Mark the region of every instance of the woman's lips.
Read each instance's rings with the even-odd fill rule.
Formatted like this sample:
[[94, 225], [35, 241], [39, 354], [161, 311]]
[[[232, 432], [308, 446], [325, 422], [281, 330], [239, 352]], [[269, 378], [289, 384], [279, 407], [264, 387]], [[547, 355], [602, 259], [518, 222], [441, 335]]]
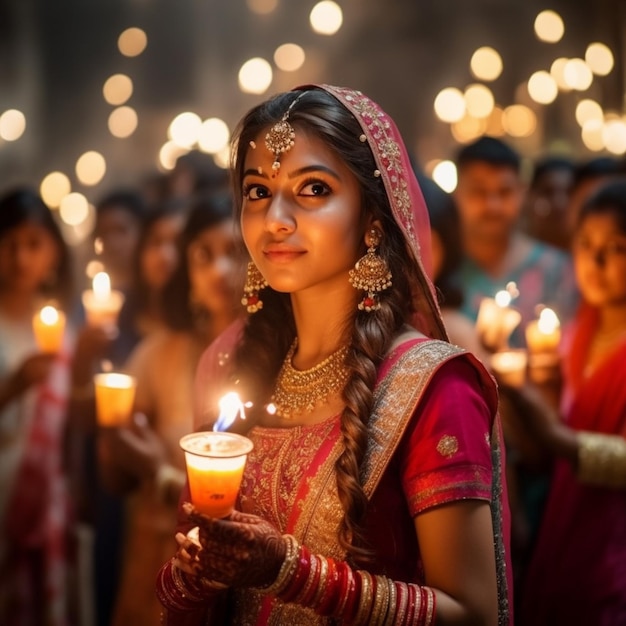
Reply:
[[269, 261], [277, 263], [288, 263], [300, 257], [306, 253], [306, 250], [282, 246], [268, 246], [263, 252], [264, 255]]

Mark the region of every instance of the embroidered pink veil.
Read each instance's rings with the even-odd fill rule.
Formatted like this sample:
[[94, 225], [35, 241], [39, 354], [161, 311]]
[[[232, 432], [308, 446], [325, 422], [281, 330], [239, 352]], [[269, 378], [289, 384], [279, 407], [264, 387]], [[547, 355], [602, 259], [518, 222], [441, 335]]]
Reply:
[[[395, 219], [404, 234], [406, 245], [418, 270], [419, 284], [414, 285], [414, 308], [416, 313], [412, 322], [414, 327], [427, 336], [436, 339], [447, 340], [447, 335], [441, 316], [433, 284], [430, 278], [431, 268], [430, 225], [425, 201], [411, 165], [404, 142], [394, 121], [374, 102], [359, 91], [351, 89], [321, 84], [300, 86], [293, 90], [321, 89], [332, 95], [352, 114], [359, 124], [375, 159]], [[195, 405], [196, 427], [201, 426], [208, 420], [204, 417], [215, 413], [216, 399], [206, 390], [217, 386], [216, 381], [222, 379], [228, 358], [240, 334], [242, 325], [239, 321], [220, 336], [204, 354], [198, 368]], [[355, 137], [355, 143], [362, 138]]]

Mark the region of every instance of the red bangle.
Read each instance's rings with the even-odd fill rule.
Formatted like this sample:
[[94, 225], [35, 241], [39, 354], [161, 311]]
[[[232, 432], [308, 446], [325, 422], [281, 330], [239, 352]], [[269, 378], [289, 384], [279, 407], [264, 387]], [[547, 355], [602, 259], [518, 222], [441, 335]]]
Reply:
[[347, 572], [347, 579], [348, 581], [343, 601], [345, 604], [340, 614], [344, 616], [344, 622], [349, 623], [355, 619], [358, 608], [358, 601], [361, 591], [361, 577], [356, 575], [344, 562]]
[[326, 580], [326, 588], [323, 593], [315, 610], [320, 615], [333, 615], [333, 610], [337, 601], [341, 596], [342, 582], [340, 573], [334, 560], [330, 558], [327, 559], [328, 567], [328, 572]]
[[295, 602], [303, 605], [308, 606], [316, 594], [320, 578], [321, 564], [318, 558], [314, 554], [311, 557], [311, 570], [304, 588], [301, 594], [295, 598]]
[[285, 590], [278, 594], [278, 597], [284, 602], [291, 602], [299, 594], [307, 580], [311, 569], [311, 553], [305, 546], [301, 546], [296, 569], [292, 581], [290, 582]]

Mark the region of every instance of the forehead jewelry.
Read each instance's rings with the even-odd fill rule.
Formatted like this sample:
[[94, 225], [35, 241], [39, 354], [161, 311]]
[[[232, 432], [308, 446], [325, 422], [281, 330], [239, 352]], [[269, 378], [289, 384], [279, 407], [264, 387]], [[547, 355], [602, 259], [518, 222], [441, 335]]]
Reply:
[[274, 161], [271, 168], [275, 173], [280, 167], [280, 158], [281, 154], [288, 151], [294, 146], [295, 140], [295, 131], [292, 125], [288, 121], [291, 110], [305, 92], [303, 92], [296, 97], [285, 112], [280, 120], [273, 125], [265, 137], [265, 146], [274, 156]]

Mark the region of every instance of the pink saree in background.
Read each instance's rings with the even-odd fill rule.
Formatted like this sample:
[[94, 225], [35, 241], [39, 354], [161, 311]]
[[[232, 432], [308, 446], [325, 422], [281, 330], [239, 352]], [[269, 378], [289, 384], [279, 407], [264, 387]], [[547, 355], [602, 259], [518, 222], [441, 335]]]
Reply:
[[[569, 462], [560, 460], [555, 465], [552, 485], [533, 558], [528, 573], [522, 600], [522, 624], [530, 626], [539, 626], [560, 624], [594, 626], [614, 626], [626, 624], [626, 490], [597, 487], [581, 484]], [[583, 306], [572, 329], [571, 343], [566, 358], [564, 406], [563, 414], [568, 425], [574, 429], [626, 436], [626, 340], [622, 340], [608, 357], [590, 375], [584, 375], [587, 355], [597, 322], [596, 310]]]

